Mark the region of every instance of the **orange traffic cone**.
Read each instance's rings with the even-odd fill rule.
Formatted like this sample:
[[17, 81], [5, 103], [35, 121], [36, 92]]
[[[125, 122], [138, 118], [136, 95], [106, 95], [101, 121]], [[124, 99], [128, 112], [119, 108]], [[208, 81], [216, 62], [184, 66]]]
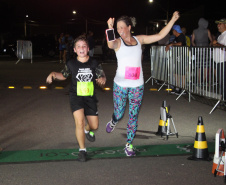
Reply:
[[214, 175], [214, 176], [218, 175], [219, 176], [224, 176], [224, 163], [225, 159], [224, 161], [225, 156], [225, 152], [223, 152], [222, 159], [220, 156], [220, 159], [214, 156], [213, 163], [212, 172]]
[[214, 176], [218, 175], [219, 176], [224, 176], [224, 171], [225, 155], [225, 137], [223, 129], [219, 129], [216, 134], [215, 145], [215, 152], [213, 162], [212, 172], [214, 175]]
[[167, 121], [165, 126], [165, 122], [166, 121], [162, 120], [161, 115], [161, 108], [165, 108], [166, 109], [166, 113], [168, 113], [168, 108], [166, 106], [166, 101], [164, 100], [162, 104], [162, 107], [160, 107], [160, 119], [159, 123], [158, 130], [156, 133], [156, 135], [162, 135], [160, 136], [166, 135], [167, 130], [168, 120]]
[[193, 155], [190, 157], [187, 158], [190, 160], [204, 160], [209, 161], [213, 159], [210, 157], [209, 156], [208, 148], [206, 139], [204, 126], [203, 123], [203, 121], [201, 115], [198, 119], [197, 129], [196, 134], [195, 143], [194, 141]]

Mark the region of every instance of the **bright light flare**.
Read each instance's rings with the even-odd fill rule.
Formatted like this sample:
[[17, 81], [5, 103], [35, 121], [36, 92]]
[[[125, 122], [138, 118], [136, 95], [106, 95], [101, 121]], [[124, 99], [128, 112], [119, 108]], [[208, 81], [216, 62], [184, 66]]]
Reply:
[[47, 87], [45, 86], [40, 86], [39, 89], [47, 89]]
[[15, 89], [15, 87], [13, 86], [8, 86], [8, 89]]
[[102, 89], [104, 90], [108, 91], [112, 89], [108, 87], [107, 87]]
[[165, 91], [172, 91], [172, 89], [165, 89]]

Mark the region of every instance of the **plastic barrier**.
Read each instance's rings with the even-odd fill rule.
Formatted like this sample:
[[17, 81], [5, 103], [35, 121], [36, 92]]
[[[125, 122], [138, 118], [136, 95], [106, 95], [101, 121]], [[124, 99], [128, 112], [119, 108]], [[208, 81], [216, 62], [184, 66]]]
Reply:
[[[152, 78], [162, 81], [163, 83], [159, 90], [166, 84], [181, 88], [183, 92], [187, 91], [189, 94], [189, 103], [191, 99], [191, 93], [211, 98], [218, 100], [218, 101], [211, 111], [210, 114], [220, 102], [226, 100], [225, 94], [226, 88], [226, 81], [225, 83], [226, 75], [226, 47], [196, 47], [176, 46], [172, 47], [169, 51], [165, 52], [165, 46], [152, 46], [150, 50], [151, 68], [151, 76], [146, 82], [146, 83]], [[176, 98], [179, 99], [182, 93]]]
[[16, 64], [19, 63], [20, 60], [23, 59], [30, 59], [31, 61], [31, 63], [33, 63], [32, 58], [32, 43], [31, 41], [23, 40], [18, 40], [17, 43], [17, 54], [18, 62], [17, 60]]

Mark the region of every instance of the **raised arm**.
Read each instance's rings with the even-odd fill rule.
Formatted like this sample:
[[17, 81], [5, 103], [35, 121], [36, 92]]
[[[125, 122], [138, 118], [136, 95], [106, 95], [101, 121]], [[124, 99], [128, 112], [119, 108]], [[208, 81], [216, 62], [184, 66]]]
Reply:
[[[112, 49], [118, 49], [120, 45], [120, 39], [116, 39], [115, 41], [108, 42], [107, 40], [107, 43], [109, 48]], [[107, 22], [108, 26], [109, 29], [113, 29], [115, 18], [109, 18]]]
[[164, 38], [170, 31], [175, 22], [179, 19], [179, 13], [177, 10], [173, 15], [171, 19], [167, 25], [158, 33], [153, 35], [140, 35], [136, 37], [139, 39], [139, 40], [141, 44], [150, 44], [158, 41]]

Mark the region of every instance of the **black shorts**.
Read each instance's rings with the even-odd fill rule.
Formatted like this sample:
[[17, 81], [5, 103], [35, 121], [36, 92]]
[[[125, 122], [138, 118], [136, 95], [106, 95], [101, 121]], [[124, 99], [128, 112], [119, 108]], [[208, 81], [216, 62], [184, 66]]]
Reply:
[[70, 104], [72, 112], [72, 113], [77, 110], [82, 109], [84, 109], [84, 112], [85, 116], [89, 115], [98, 116], [97, 103], [98, 102], [95, 95], [91, 97], [92, 96], [77, 96], [76, 94], [72, 93], [70, 95]]

